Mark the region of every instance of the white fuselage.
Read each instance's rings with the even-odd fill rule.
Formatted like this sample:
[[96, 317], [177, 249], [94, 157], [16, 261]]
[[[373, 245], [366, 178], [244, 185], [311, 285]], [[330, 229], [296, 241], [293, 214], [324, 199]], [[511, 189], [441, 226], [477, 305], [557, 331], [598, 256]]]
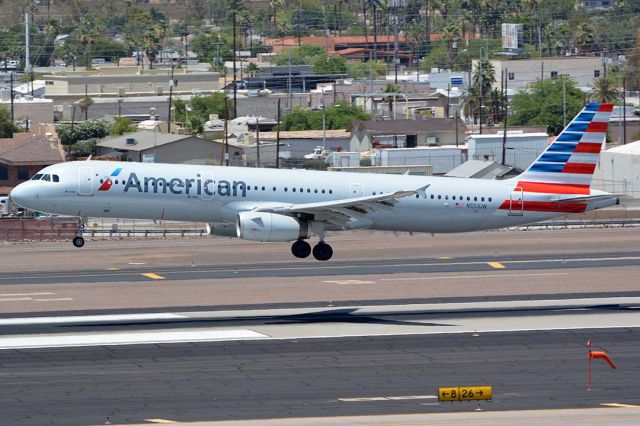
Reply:
[[[461, 232], [504, 227], [566, 215], [566, 211], [527, 211], [522, 209], [522, 203], [509, 204], [527, 197], [544, 201], [550, 197], [546, 194], [529, 194], [514, 190], [518, 180], [499, 181], [474, 179], [293, 170], [118, 162], [84, 161], [58, 164], [45, 168], [40, 174], [56, 175], [58, 181], [28, 181], [18, 186], [11, 195], [17, 203], [30, 209], [61, 215], [208, 222], [235, 222], [238, 212], [253, 209], [256, 205], [283, 206], [347, 199], [418, 188], [429, 185], [425, 194], [401, 198], [394, 206], [367, 214], [367, 220], [354, 224], [353, 228], [432, 233]], [[589, 203], [588, 209], [606, 206]]]

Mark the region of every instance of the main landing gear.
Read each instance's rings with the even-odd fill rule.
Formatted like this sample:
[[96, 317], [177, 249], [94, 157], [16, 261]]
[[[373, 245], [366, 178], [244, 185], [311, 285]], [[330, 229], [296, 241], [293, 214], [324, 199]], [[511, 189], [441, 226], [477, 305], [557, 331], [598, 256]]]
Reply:
[[72, 242], [75, 247], [80, 248], [84, 246], [85, 242], [84, 238], [82, 237], [84, 228], [85, 228], [85, 221], [81, 219], [78, 219], [78, 223], [77, 232], [76, 236], [73, 238]]
[[311, 245], [307, 242], [303, 240], [298, 240], [291, 246], [291, 251], [294, 256], [300, 258], [307, 258], [312, 252], [314, 257], [314, 258], [320, 261], [327, 261], [332, 257], [333, 253], [331, 246], [323, 241], [322, 240], [311, 249]]

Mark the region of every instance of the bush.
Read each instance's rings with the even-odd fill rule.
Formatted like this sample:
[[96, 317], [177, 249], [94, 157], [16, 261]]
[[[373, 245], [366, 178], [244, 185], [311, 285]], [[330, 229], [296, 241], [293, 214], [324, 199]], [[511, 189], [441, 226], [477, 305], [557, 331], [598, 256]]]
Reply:
[[73, 124], [65, 124], [58, 126], [57, 131], [60, 139], [63, 145], [72, 145], [79, 141], [83, 141], [91, 139], [98, 139], [106, 137], [109, 133], [111, 129], [109, 122], [103, 119], [95, 119]]

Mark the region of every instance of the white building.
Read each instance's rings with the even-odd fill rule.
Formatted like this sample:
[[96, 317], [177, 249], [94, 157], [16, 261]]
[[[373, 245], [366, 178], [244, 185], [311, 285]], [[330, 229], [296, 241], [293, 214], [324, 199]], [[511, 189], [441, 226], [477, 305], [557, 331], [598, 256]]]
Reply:
[[[507, 132], [505, 155], [505, 164], [520, 170], [525, 170], [542, 152], [547, 147], [549, 136], [545, 133], [525, 133], [524, 132]], [[469, 150], [468, 154], [470, 160], [478, 160], [502, 162], [503, 132], [495, 134], [475, 134], [471, 135], [468, 141]]]
[[616, 194], [623, 194], [629, 197], [636, 198], [640, 198], [640, 140], [632, 143], [615, 147], [601, 152], [599, 161], [594, 174], [593, 183], [594, 188]]
[[[490, 60], [495, 70], [495, 88], [501, 87], [503, 70], [507, 69], [507, 88], [518, 90], [539, 79], [546, 79], [566, 75], [575, 81], [577, 86], [587, 88], [591, 86], [594, 80], [604, 76], [603, 57], [560, 56], [558, 57], [550, 57], [526, 59], [502, 60]], [[474, 59], [472, 67], [476, 70], [479, 62]]]

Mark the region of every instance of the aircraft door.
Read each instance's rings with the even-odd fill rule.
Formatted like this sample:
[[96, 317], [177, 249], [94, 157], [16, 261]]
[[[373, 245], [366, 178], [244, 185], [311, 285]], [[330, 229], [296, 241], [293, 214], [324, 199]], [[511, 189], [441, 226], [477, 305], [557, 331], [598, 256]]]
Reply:
[[78, 171], [77, 194], [81, 196], [89, 196], [93, 195], [93, 181], [94, 175], [92, 167], [79, 167]]
[[215, 189], [213, 173], [211, 172], [202, 172], [198, 174], [200, 174], [202, 183], [201, 200], [213, 200], [214, 198]]
[[523, 189], [520, 187], [515, 187], [510, 194], [509, 211], [509, 215], [514, 216], [523, 216], [524, 210], [524, 198]]
[[361, 197], [364, 195], [364, 191], [363, 186], [361, 183], [351, 183], [350, 188], [350, 198], [356, 198]]

